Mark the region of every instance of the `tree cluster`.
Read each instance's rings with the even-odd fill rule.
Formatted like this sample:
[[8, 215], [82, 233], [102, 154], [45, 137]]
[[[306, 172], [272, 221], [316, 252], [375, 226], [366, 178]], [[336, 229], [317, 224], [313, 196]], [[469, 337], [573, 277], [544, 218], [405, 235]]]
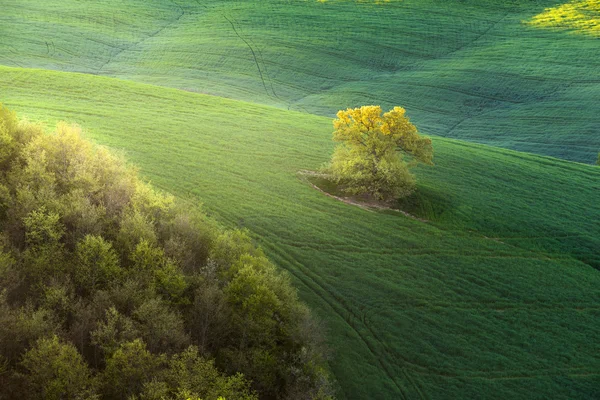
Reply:
[[380, 200], [387, 200], [409, 196], [415, 189], [415, 179], [408, 169], [419, 162], [432, 165], [433, 151], [431, 139], [419, 135], [417, 129], [405, 115], [405, 110], [398, 106], [383, 114], [380, 106], [363, 106], [363, 107], [339, 111], [334, 122], [333, 140], [340, 143], [336, 148], [326, 171], [343, 190], [350, 194], [366, 194]]
[[245, 231], [225, 231], [198, 210], [182, 206], [173, 197], [157, 191], [139, 179], [136, 171], [114, 154], [81, 138], [79, 128], [61, 123], [53, 134], [46, 134], [40, 126], [18, 121], [14, 114], [0, 105], [0, 399], [192, 399], [196, 400], [313, 399], [331, 399], [318, 325], [298, 298], [288, 276], [274, 267]]

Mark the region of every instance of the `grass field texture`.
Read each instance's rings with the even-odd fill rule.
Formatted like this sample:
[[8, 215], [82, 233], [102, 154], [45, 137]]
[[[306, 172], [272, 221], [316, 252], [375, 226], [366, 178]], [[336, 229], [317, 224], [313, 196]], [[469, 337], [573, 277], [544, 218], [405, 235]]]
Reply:
[[574, 1], [542, 0], [394, 0], [386, 2], [333, 0], [322, 2], [315, 0], [171, 0], [103, 0], [89, 3], [72, 0], [3, 0], [0, 16], [0, 64], [98, 74], [255, 102], [328, 116], [340, 109], [367, 104], [379, 104], [386, 108], [402, 104], [422, 132], [593, 164], [600, 149], [600, 114], [595, 110], [600, 93], [600, 55], [597, 36], [598, 4], [596, 0]]
[[319, 168], [332, 153], [331, 119], [172, 89], [82, 74], [0, 67], [0, 90], [2, 101], [28, 118], [54, 124], [58, 119], [76, 122], [87, 128], [89, 138], [124, 152], [154, 184], [183, 197], [203, 200], [205, 209], [229, 227], [248, 227], [269, 256], [292, 274], [302, 296], [327, 323], [334, 356], [331, 365], [341, 388], [340, 397], [349, 399], [532, 398], [592, 399], [600, 396], [600, 261], [597, 250], [600, 246], [600, 168], [435, 137], [435, 168], [418, 168], [419, 192], [402, 206], [430, 222], [422, 222], [392, 211], [373, 212], [339, 202], [318, 192], [297, 175], [299, 170]]

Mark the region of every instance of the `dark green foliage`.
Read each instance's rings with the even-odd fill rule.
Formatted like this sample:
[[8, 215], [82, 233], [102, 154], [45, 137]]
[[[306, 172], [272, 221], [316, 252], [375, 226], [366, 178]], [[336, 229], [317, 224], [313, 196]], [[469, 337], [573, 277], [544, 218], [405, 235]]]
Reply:
[[104, 398], [121, 399], [125, 400], [141, 392], [145, 383], [151, 381], [154, 376], [158, 375], [165, 362], [165, 356], [157, 356], [149, 352], [146, 348], [145, 343], [138, 338], [133, 341], [124, 343], [106, 360], [106, 367], [102, 374], [103, 390]]
[[[316, 340], [301, 329], [311, 317], [300, 302], [286, 275], [276, 269], [243, 231], [226, 232], [199, 211], [185, 209], [171, 196], [160, 193], [145, 183], [122, 160], [82, 139], [78, 128], [59, 123], [56, 133], [46, 136], [38, 126], [17, 122], [13, 114], [0, 106], [0, 138], [5, 145], [0, 166], [0, 314], [0, 397], [67, 399], [208, 399], [247, 400], [279, 398], [292, 394], [298, 386], [289, 374], [301, 368], [308, 392], [330, 394], [321, 353]], [[312, 355], [298, 364], [308, 348]]]
[[5, 293], [0, 293], [0, 356], [12, 365], [17, 363], [25, 350], [29, 348], [38, 339], [49, 335], [59, 330], [59, 325], [50, 311], [44, 308], [35, 308], [30, 305], [19, 307], [10, 306], [7, 301]]
[[95, 383], [90, 370], [88, 366], [74, 346], [68, 343], [62, 343], [56, 335], [50, 338], [38, 340], [32, 348], [26, 352], [21, 363], [25, 373], [22, 378], [25, 383], [28, 394], [31, 398], [41, 398], [51, 400], [80, 400], [97, 398], [94, 387]]

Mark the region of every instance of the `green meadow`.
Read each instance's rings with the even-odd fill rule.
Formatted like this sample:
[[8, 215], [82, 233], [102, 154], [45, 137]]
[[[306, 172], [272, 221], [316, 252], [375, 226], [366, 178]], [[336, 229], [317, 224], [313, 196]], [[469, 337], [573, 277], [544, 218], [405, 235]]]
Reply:
[[93, 140], [124, 152], [154, 184], [187, 199], [201, 199], [205, 209], [227, 226], [248, 228], [273, 260], [292, 274], [304, 300], [326, 321], [333, 354], [331, 366], [340, 385], [342, 398], [436, 398], [593, 397], [600, 378], [598, 327], [600, 291], [599, 257], [600, 171], [595, 167], [435, 137], [436, 166], [418, 168], [419, 192], [404, 206], [429, 222], [412, 219], [394, 211], [372, 212], [322, 195], [297, 175], [299, 169], [317, 169], [332, 153], [331, 121], [327, 118], [170, 89], [81, 74], [1, 68], [0, 88], [7, 104], [32, 120], [54, 122], [62, 118], [83, 125]]
[[[272, 261], [291, 274], [302, 298], [326, 324], [332, 355], [330, 363], [342, 399], [593, 398], [600, 397], [600, 169], [592, 165], [600, 149], [600, 90], [598, 37], [568, 29], [537, 27], [526, 22], [562, 1], [413, 0], [377, 2], [290, 0], [232, 1], [60, 1], [4, 0], [0, 16], [0, 101], [26, 118], [52, 126], [61, 119], [82, 125], [88, 138], [124, 153], [154, 185], [202, 207], [225, 226], [247, 228]], [[421, 132], [433, 136], [435, 167], [417, 167], [418, 191], [397, 205], [415, 218], [393, 210], [377, 211], [346, 204], [316, 191], [298, 171], [315, 170], [327, 162], [333, 150], [331, 116], [339, 109], [367, 104], [402, 105]]]
[[470, 0], [392, 0], [388, 2], [337, 0], [322, 2], [315, 0], [172, 0], [106, 0], [89, 3], [73, 1], [4, 0], [0, 20], [0, 64], [97, 74], [255, 102], [331, 117], [338, 109], [376, 103], [387, 109], [397, 104], [405, 107], [422, 132], [587, 163], [595, 162], [600, 143], [600, 117], [594, 109], [600, 94], [598, 37], [565, 29], [545, 29], [528, 23], [547, 9], [566, 1]]

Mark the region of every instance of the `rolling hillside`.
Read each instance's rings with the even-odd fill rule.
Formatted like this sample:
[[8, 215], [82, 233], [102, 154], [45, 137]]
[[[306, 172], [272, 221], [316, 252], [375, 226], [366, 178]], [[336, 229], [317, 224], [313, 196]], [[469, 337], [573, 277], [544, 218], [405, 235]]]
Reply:
[[600, 383], [600, 281], [598, 251], [600, 244], [600, 170], [596, 167], [435, 137], [435, 168], [418, 168], [419, 192], [403, 206], [429, 222], [422, 222], [393, 211], [375, 212], [348, 205], [320, 194], [297, 175], [298, 170], [319, 168], [333, 149], [330, 118], [177, 90], [83, 74], [0, 67], [1, 100], [24, 116], [52, 124], [61, 119], [76, 122], [87, 128], [90, 139], [123, 151], [154, 184], [180, 196], [203, 201], [205, 209], [229, 227], [247, 227], [273, 260], [292, 274], [302, 296], [327, 323], [334, 356], [331, 365], [341, 388], [340, 397], [349, 399], [530, 398], [598, 398]]
[[[367, 104], [404, 105], [422, 132], [593, 164], [600, 149], [600, 116], [595, 107], [600, 94], [600, 59], [598, 30], [600, 10], [597, 0], [503, 0], [393, 0], [385, 2], [338, 0], [229, 0], [129, 0], [73, 1], [4, 0], [0, 17], [0, 65], [30, 67], [97, 74], [255, 102], [328, 116], [339, 109]], [[555, 18], [564, 14], [568, 19]]]

